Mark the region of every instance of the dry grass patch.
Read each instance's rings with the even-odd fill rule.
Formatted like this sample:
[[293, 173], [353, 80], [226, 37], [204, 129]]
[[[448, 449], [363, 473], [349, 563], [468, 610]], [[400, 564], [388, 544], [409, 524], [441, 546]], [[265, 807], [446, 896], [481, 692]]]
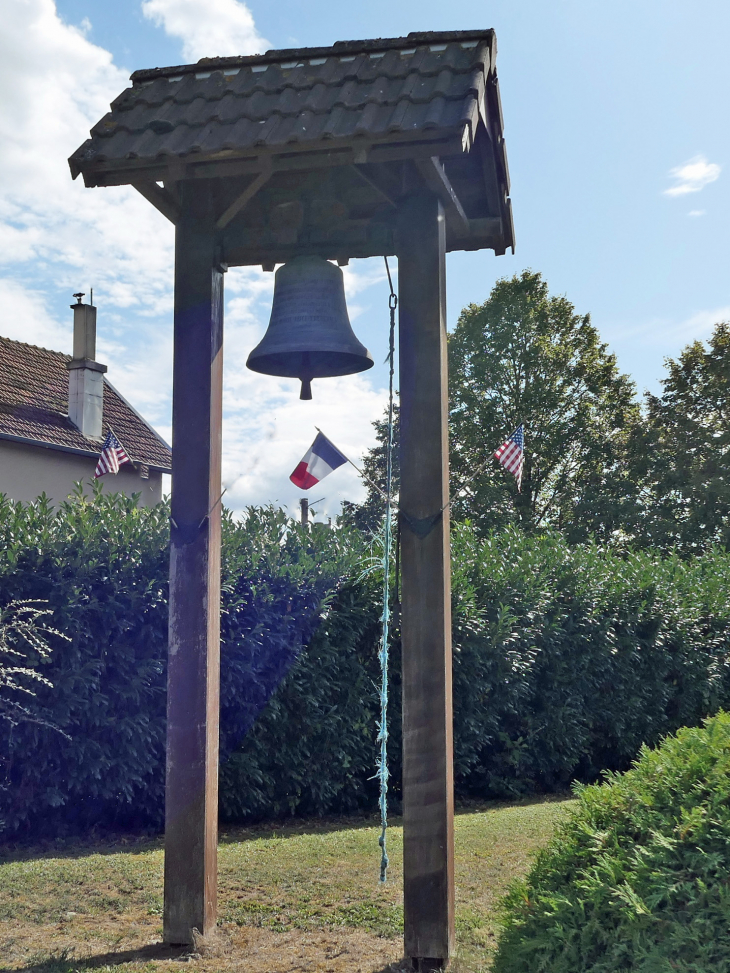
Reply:
[[[160, 946], [163, 854], [159, 839], [70, 847], [43, 853], [16, 853], [0, 863], [0, 971], [67, 973], [90, 969], [137, 973], [177, 973], [195, 966], [203, 973], [287, 973], [300, 970], [327, 973], [372, 973], [400, 967], [402, 924], [402, 830], [396, 820], [389, 832], [390, 880], [384, 887], [377, 883], [379, 856], [375, 823], [349, 819], [337, 822], [302, 822], [292, 825], [229, 830], [221, 834], [219, 861], [219, 933], [212, 941], [198, 942], [193, 950], [174, 950]], [[456, 819], [456, 852], [458, 968], [476, 973], [488, 969], [496, 935], [495, 904], [513, 878], [526, 872], [532, 852], [544, 843], [569, 802], [563, 801], [463, 809]]]

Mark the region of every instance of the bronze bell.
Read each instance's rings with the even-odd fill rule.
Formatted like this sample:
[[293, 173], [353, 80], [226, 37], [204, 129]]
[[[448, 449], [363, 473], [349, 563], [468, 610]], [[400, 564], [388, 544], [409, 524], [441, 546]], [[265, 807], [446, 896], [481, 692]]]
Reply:
[[311, 379], [361, 372], [373, 366], [372, 356], [353, 334], [347, 311], [342, 270], [332, 263], [319, 256], [298, 256], [280, 267], [276, 273], [272, 311], [268, 328], [262, 340], [250, 354], [247, 361], [247, 367], [263, 374], [299, 378], [302, 384], [300, 399], [312, 399]]

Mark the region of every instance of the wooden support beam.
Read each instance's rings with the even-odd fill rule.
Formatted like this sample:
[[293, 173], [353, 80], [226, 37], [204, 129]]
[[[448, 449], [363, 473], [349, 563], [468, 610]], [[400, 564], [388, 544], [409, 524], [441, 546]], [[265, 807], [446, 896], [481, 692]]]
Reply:
[[451, 228], [456, 236], [465, 237], [469, 236], [469, 220], [453, 187], [438, 157], [432, 157], [428, 159], [417, 160], [416, 164], [429, 189], [439, 197], [444, 207]]
[[[292, 152], [289, 145], [286, 152], [262, 152], [254, 156], [222, 158], [217, 154], [215, 158], [199, 159], [194, 162], [172, 159], [163, 165], [155, 163], [131, 163], [123, 169], [117, 162], [113, 166], [100, 163], [94, 169], [82, 173], [86, 187], [129, 184], [139, 181], [150, 182], [170, 178], [170, 168], [176, 168], [175, 180], [192, 178], [199, 180], [234, 177], [260, 173], [269, 162], [275, 172], [307, 171], [353, 164], [359, 156], [351, 147], [321, 149], [318, 144], [306, 149], [300, 144], [297, 152]], [[366, 152], [368, 164], [377, 164], [462, 154], [462, 136], [424, 140], [420, 138], [402, 139], [395, 145], [386, 142], [369, 144]]]
[[479, 125], [475, 142], [475, 148], [482, 173], [490, 214], [496, 217], [502, 214], [506, 194], [504, 186], [500, 186], [496, 165], [494, 149], [491, 138], [486, 127]]
[[160, 186], [155, 181], [135, 181], [132, 184], [135, 189], [164, 215], [169, 220], [174, 224], [178, 223], [180, 216], [180, 209], [178, 204], [173, 195], [166, 189]]
[[377, 192], [391, 207], [397, 207], [394, 198], [365, 171], [362, 165], [353, 164], [352, 168], [363, 181]]
[[270, 166], [262, 172], [255, 176], [243, 191], [226, 209], [219, 217], [216, 222], [216, 228], [220, 230], [226, 227], [231, 220], [240, 213], [271, 177], [272, 171]]
[[447, 965], [454, 946], [453, 794], [452, 690], [449, 516], [447, 346], [445, 295], [445, 226], [443, 206], [435, 194], [411, 194], [399, 204], [397, 240], [399, 292], [401, 522], [404, 877], [405, 953], [419, 970], [441, 969]]
[[184, 182], [180, 185], [182, 214], [176, 228], [173, 388], [173, 449], [172, 470], [165, 832], [164, 935], [165, 943], [191, 944], [193, 928], [205, 935], [215, 928], [217, 907], [217, 827], [219, 726], [220, 538], [223, 287], [223, 276], [217, 268], [214, 202], [212, 184]]

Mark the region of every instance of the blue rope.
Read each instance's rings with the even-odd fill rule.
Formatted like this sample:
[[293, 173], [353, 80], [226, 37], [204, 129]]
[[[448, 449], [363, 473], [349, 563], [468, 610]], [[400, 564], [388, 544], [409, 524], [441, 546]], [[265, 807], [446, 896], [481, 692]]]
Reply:
[[389, 602], [390, 590], [390, 560], [392, 541], [392, 511], [391, 507], [392, 485], [393, 424], [395, 317], [397, 298], [393, 288], [387, 257], [385, 263], [390, 289], [389, 305], [390, 311], [389, 360], [389, 383], [388, 434], [386, 452], [386, 507], [384, 527], [382, 635], [379, 654], [381, 673], [380, 704], [380, 716], [377, 739], [380, 744], [378, 775], [380, 787], [379, 803], [381, 818], [381, 831], [379, 843], [381, 849], [380, 882], [386, 882], [389, 861], [386, 848], [388, 772], [387, 755], [388, 727], [387, 720], [390, 607]]

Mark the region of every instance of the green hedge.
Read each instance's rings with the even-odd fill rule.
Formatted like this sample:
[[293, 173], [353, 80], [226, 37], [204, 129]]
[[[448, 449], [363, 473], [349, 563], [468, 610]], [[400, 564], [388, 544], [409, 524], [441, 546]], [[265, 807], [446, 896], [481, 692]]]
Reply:
[[[221, 813], [224, 820], [238, 821], [292, 814], [342, 813], [376, 806], [377, 785], [374, 780], [376, 749], [374, 738], [379, 705], [374, 686], [378, 677], [378, 664], [375, 648], [380, 628], [374, 585], [356, 581], [345, 584], [337, 594], [328, 613], [307, 648], [239, 748], [221, 763]], [[392, 751], [398, 755], [400, 736], [399, 718], [393, 713], [391, 729]], [[397, 763], [395, 789], [400, 775]]]
[[[454, 528], [454, 687], [456, 786], [462, 796], [489, 797], [562, 789], [575, 779], [594, 781], [603, 769], [625, 769], [641, 746], [730, 704], [728, 678], [730, 555], [716, 550], [690, 562], [639, 554], [623, 557], [589, 546], [569, 548], [558, 536], [531, 537], [510, 529], [480, 542], [467, 524]], [[70, 739], [39, 723], [10, 727], [0, 719], [0, 814], [6, 833], [20, 835], [102, 824], [159, 826], [162, 812], [168, 556], [168, 507], [139, 509], [123, 496], [98, 493], [89, 501], [78, 495], [55, 511], [42, 501], [31, 505], [0, 502], [0, 609], [17, 598], [47, 600], [51, 624], [71, 640], [52, 639], [53, 653], [38, 669], [54, 686], [38, 686], [38, 710]], [[324, 814], [374, 806], [377, 702], [378, 577], [362, 573], [368, 557], [358, 533], [318, 526], [308, 533], [275, 509], [251, 509], [240, 522], [225, 517], [223, 535], [221, 718], [221, 813], [229, 821], [292, 813]], [[397, 807], [400, 773], [400, 649], [395, 628], [391, 669], [391, 797]]]
[[632, 770], [622, 775], [611, 775], [606, 783], [579, 790], [579, 805], [538, 858], [526, 881], [514, 887], [506, 900], [504, 932], [494, 966], [494, 973], [613, 973], [675, 970], [684, 973], [729, 973], [730, 962], [730, 714], [720, 713], [701, 728], [684, 729], [664, 740], [656, 750], [644, 749]]
[[[0, 819], [7, 834], [53, 833], [61, 828], [86, 828], [96, 823], [119, 826], [160, 825], [163, 807], [168, 549], [168, 508], [163, 504], [145, 510], [119, 494], [104, 495], [99, 489], [90, 501], [78, 495], [54, 511], [44, 499], [29, 505], [0, 501], [0, 607], [18, 599], [35, 599], [48, 603], [52, 625], [71, 640], [48, 638], [54, 648], [49, 662], [37, 668], [54, 685], [38, 687], [36, 711], [66, 734], [66, 738], [43, 723], [10, 724], [0, 720]], [[252, 510], [240, 523], [225, 516], [223, 534], [221, 693], [221, 751], [223, 761], [238, 747], [318, 626], [329, 600], [352, 572], [352, 554], [341, 537], [321, 526], [308, 534], [275, 509]]]
[[730, 554], [717, 550], [691, 561], [644, 552], [621, 556], [592, 545], [570, 547], [558, 536], [531, 537], [512, 528], [480, 542], [469, 527], [456, 527], [453, 540], [454, 597], [456, 781], [462, 793], [483, 797], [562, 789], [575, 780], [594, 781], [604, 769], [625, 769], [644, 743], [654, 744], [666, 733], [697, 722], [730, 702], [729, 664], [730, 660]]
[[[455, 780], [457, 795], [487, 799], [566, 789], [573, 780], [594, 781], [604, 769], [625, 770], [645, 742], [652, 744], [681, 725], [696, 723], [730, 701], [730, 611], [725, 594], [730, 586], [730, 555], [717, 551], [691, 562], [644, 553], [622, 557], [593, 546], [570, 547], [558, 536], [530, 537], [512, 528], [481, 542], [468, 525], [456, 526], [453, 533], [453, 595]], [[223, 771], [223, 810], [232, 821], [290, 810], [311, 813], [345, 810], [370, 799], [375, 756], [374, 735], [378, 587], [374, 580], [347, 588], [256, 726]], [[390, 758], [392, 803], [397, 807], [400, 788], [400, 652], [397, 627], [391, 658]], [[361, 741], [361, 748], [350, 748], [354, 737]], [[257, 778], [265, 764], [271, 772]], [[337, 745], [347, 740], [346, 752]]]

